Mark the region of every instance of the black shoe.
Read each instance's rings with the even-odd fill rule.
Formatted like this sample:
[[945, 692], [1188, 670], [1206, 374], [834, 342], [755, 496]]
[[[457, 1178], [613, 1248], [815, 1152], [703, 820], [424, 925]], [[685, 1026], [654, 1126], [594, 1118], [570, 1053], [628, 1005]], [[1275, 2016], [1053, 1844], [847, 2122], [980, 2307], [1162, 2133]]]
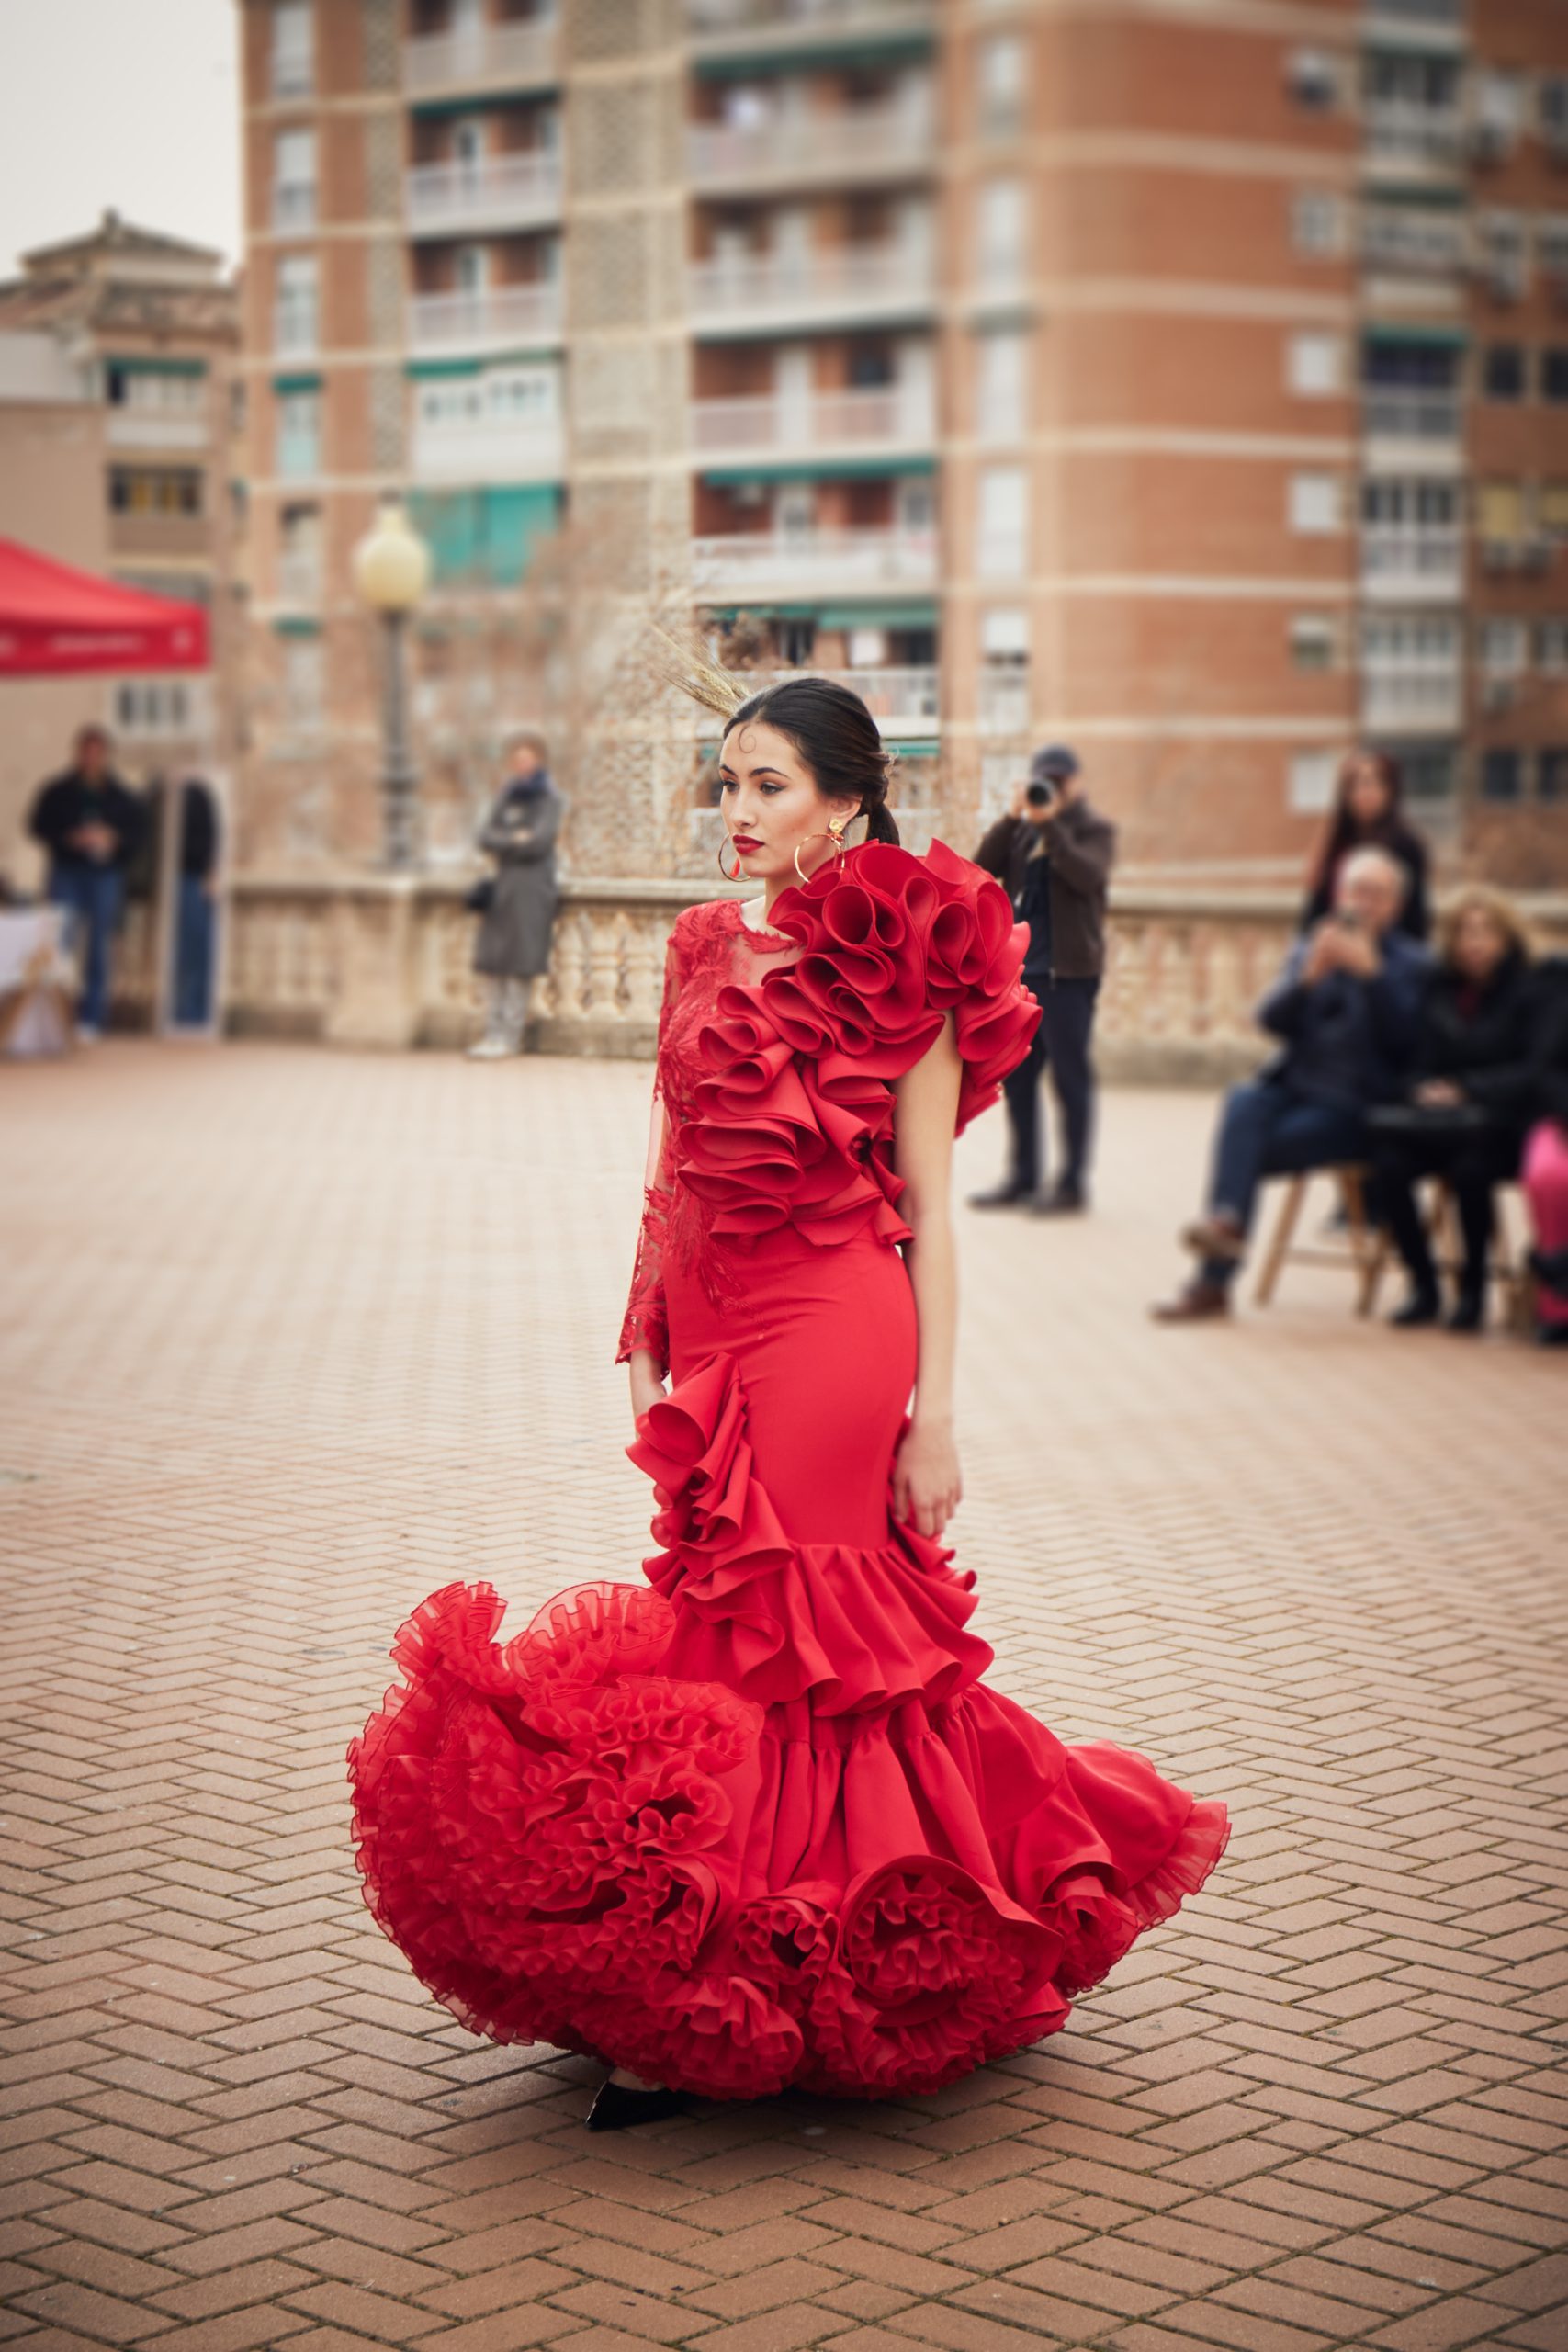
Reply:
[[1527, 1261], [1531, 1272], [1538, 1283], [1559, 1296], [1568, 1296], [1568, 1250], [1547, 1251], [1533, 1247], [1527, 1254]]
[[590, 2132], [619, 2130], [685, 2114], [688, 2110], [687, 2094], [665, 2087], [639, 2089], [619, 2085], [607, 2078], [597, 2092], [585, 2121]]
[[1437, 1289], [1418, 1286], [1412, 1290], [1403, 1305], [1387, 1318], [1392, 1328], [1409, 1329], [1429, 1326], [1438, 1321], [1440, 1303]]
[[1009, 1179], [995, 1188], [968, 1195], [968, 1205], [974, 1208], [986, 1209], [1019, 1206], [1032, 1198], [1034, 1187], [1015, 1179]]
[[1447, 1319], [1446, 1328], [1450, 1332], [1472, 1335], [1481, 1331], [1484, 1322], [1484, 1293], [1472, 1288], [1462, 1288], [1452, 1310]]
[[1568, 1321], [1543, 1321], [1538, 1324], [1535, 1335], [1536, 1344], [1543, 1348], [1568, 1348]]
[[1083, 1213], [1088, 1207], [1087, 1198], [1079, 1186], [1064, 1181], [1048, 1192], [1038, 1193], [1028, 1202], [1031, 1215], [1045, 1216]]

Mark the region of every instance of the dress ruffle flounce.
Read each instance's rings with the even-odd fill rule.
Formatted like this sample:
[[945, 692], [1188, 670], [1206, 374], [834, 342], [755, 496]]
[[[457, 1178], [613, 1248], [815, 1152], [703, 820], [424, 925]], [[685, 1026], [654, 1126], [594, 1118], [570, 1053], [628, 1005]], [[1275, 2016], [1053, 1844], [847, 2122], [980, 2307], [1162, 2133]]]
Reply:
[[392, 1655], [405, 1676], [350, 1751], [360, 1864], [372, 1910], [426, 1984], [465, 2024], [502, 2041], [547, 2041], [713, 2098], [754, 2098], [788, 2086], [863, 2097], [923, 2094], [1060, 2028], [1070, 2002], [1204, 1882], [1229, 1835], [1224, 1805], [1192, 1800], [1136, 1752], [1098, 1743], [1065, 1748], [1040, 1721], [978, 1680], [993, 1653], [965, 1629], [973, 1578], [953, 1572], [948, 1552], [899, 1524], [883, 1550], [789, 1544], [751, 1463], [743, 1388], [733, 1363], [715, 1359], [642, 1418], [635, 1457], [655, 1476], [662, 1551], [646, 1564], [651, 1588], [591, 1584], [557, 1596], [518, 1637], [494, 1642], [503, 1605], [489, 1585], [452, 1586], [426, 1600], [400, 1630]]
[[716, 1237], [751, 1239], [787, 1225], [818, 1245], [840, 1242], [867, 1226], [888, 1242], [910, 1238], [897, 1204], [904, 1185], [892, 1168], [894, 1081], [925, 1054], [951, 1011], [962, 1067], [958, 1132], [995, 1098], [1003, 1077], [1022, 1058], [1040, 1012], [1021, 978], [1027, 936], [996, 883], [939, 842], [921, 859], [890, 844], [872, 842], [777, 898], [769, 921], [801, 951], [752, 985], [725, 987], [700, 1042], [707, 1073], [696, 1087], [697, 1114], [675, 1141], [678, 1179], [709, 1205]]
[[[923, 2094], [1060, 2028], [1071, 2001], [1204, 1883], [1229, 1837], [1225, 1808], [1168, 1783], [1142, 1754], [1100, 1742], [1065, 1747], [1043, 1723], [980, 1680], [994, 1654], [967, 1629], [974, 1581], [942, 1546], [892, 1518], [877, 1548], [792, 1542], [754, 1464], [742, 1360], [717, 1351], [686, 1361], [672, 1390], [641, 1418], [632, 1456], [654, 1480], [658, 1510], [647, 1586], [593, 1583], [561, 1592], [513, 1640], [494, 1640], [504, 1605], [488, 1584], [447, 1586], [400, 1628], [392, 1654], [404, 1677], [349, 1749], [358, 1858], [369, 1906], [427, 1986], [466, 2026], [503, 2041], [545, 2041], [709, 2097], [749, 2098], [791, 2085], [864, 2098]], [[1003, 891], [939, 843], [923, 859], [872, 842], [775, 902], [771, 921], [802, 950], [753, 985], [725, 984], [700, 1037], [696, 1113], [674, 1139], [677, 1177], [708, 1204], [716, 1238], [760, 1240], [785, 1227], [812, 1244], [905, 1236], [891, 1159], [893, 1080], [925, 1051], [951, 1010], [963, 1062], [960, 1126], [982, 1108], [1025, 1050], [1039, 1011], [1020, 980], [1023, 940]]]

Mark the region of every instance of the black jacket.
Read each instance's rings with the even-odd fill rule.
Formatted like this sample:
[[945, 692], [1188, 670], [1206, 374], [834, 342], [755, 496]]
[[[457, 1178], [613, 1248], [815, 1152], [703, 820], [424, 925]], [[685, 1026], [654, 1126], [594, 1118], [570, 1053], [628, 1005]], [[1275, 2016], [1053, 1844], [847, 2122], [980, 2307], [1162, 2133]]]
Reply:
[[[1045, 830], [1050, 869], [1051, 978], [1096, 978], [1104, 972], [1108, 886], [1115, 852], [1115, 827], [1081, 797], [1068, 804]], [[999, 819], [986, 831], [973, 861], [1003, 883], [1017, 914], [1021, 911], [1029, 857], [1040, 833], [1028, 819], [1008, 815]]]
[[1396, 930], [1390, 930], [1380, 942], [1381, 969], [1371, 980], [1337, 969], [1309, 984], [1301, 975], [1311, 944], [1304, 936], [1292, 947], [1280, 978], [1257, 1009], [1259, 1025], [1282, 1041], [1282, 1049], [1259, 1075], [1306, 1099], [1358, 1110], [1396, 1099], [1404, 1092], [1416, 1043], [1429, 961], [1425, 951]]
[[[102, 870], [102, 863], [123, 871], [132, 858], [142, 837], [145, 817], [141, 800], [111, 774], [95, 790], [78, 770], [63, 773], [40, 788], [28, 815], [28, 831], [48, 851], [54, 867], [86, 872]], [[73, 830], [90, 821], [107, 824], [117, 835], [117, 846], [106, 863], [84, 856], [68, 841]]]
[[1426, 942], [1431, 926], [1428, 891], [1428, 853], [1421, 836], [1403, 824], [1384, 842], [1349, 842], [1311, 892], [1304, 904], [1299, 926], [1305, 932], [1333, 911], [1335, 880], [1339, 864], [1359, 846], [1378, 846], [1385, 849], [1404, 867], [1406, 876], [1406, 891], [1395, 928], [1417, 943]]
[[1409, 1082], [1411, 1091], [1428, 1080], [1451, 1080], [1470, 1101], [1506, 1122], [1521, 1125], [1529, 1120], [1533, 1091], [1532, 1044], [1540, 1018], [1529, 965], [1516, 952], [1506, 956], [1482, 998], [1471, 1003], [1467, 983], [1454, 967], [1439, 964], [1430, 972], [1421, 1007]]
[[1529, 1114], [1531, 1118], [1550, 1120], [1568, 1130], [1568, 958], [1554, 957], [1537, 967], [1530, 1058], [1531, 1088]]

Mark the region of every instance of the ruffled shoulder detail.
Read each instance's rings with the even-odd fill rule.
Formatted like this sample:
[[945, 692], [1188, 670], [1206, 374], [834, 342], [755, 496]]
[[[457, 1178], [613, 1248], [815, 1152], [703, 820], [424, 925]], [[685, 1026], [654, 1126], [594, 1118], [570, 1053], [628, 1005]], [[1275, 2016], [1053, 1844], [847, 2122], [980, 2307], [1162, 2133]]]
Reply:
[[1028, 936], [998, 882], [938, 840], [922, 857], [884, 842], [864, 843], [777, 898], [769, 921], [801, 946], [799, 959], [764, 978], [760, 990], [782, 1034], [800, 1051], [836, 1050], [866, 1071], [891, 1080], [921, 1057], [952, 1012], [963, 1069], [956, 1132], [996, 1099], [1002, 1079], [1024, 1057], [1040, 1016], [1038, 1002], [1021, 978]]

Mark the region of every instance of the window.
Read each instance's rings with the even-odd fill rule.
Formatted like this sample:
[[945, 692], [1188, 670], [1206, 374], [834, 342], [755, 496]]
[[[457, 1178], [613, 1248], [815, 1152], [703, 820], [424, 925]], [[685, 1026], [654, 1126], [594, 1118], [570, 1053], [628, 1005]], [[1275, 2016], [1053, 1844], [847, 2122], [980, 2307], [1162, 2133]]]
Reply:
[[1568, 281], [1568, 214], [1540, 214], [1536, 221], [1536, 249], [1540, 269], [1561, 289]]
[[1010, 139], [1021, 134], [1025, 125], [1029, 51], [1022, 37], [996, 34], [982, 40], [976, 51], [976, 117], [979, 136], [984, 139]]
[[1027, 477], [1022, 467], [990, 466], [981, 469], [978, 479], [978, 511], [976, 571], [982, 579], [1005, 579], [1021, 577], [1026, 570], [1028, 537], [1027, 516]]
[[295, 504], [284, 506], [280, 517], [278, 588], [282, 600], [310, 606], [320, 601], [322, 586], [323, 534], [321, 510], [314, 505]]
[[179, 679], [124, 680], [115, 689], [115, 724], [118, 733], [128, 737], [159, 737], [186, 733], [191, 722], [192, 701], [189, 684]]
[[276, 284], [275, 345], [282, 353], [314, 351], [317, 346], [318, 265], [314, 254], [284, 254], [278, 259]]
[[1568, 148], [1568, 75], [1548, 74], [1541, 77], [1539, 85], [1539, 116], [1541, 138], [1550, 147], [1560, 153]]
[[886, 390], [898, 380], [892, 345], [879, 339], [874, 341], [863, 341], [852, 344], [848, 354], [847, 379], [850, 388], [857, 390]]
[[1529, 254], [1525, 218], [1517, 213], [1492, 211], [1478, 216], [1476, 230], [1479, 259], [1489, 290], [1496, 300], [1516, 301], [1523, 297], [1529, 278]]
[[1542, 673], [1553, 676], [1568, 675], [1568, 616], [1547, 619], [1539, 624], [1536, 649], [1537, 664]]
[[1544, 747], [1539, 753], [1537, 792], [1539, 798], [1554, 801], [1568, 800], [1568, 746]]
[[313, 88], [313, 33], [310, 0], [274, 0], [272, 15], [271, 74], [272, 94], [278, 98], [308, 95]]
[[275, 137], [273, 173], [273, 226], [281, 232], [313, 226], [316, 216], [316, 135], [311, 128], [293, 128], [281, 130]]
[[316, 385], [278, 390], [276, 396], [276, 469], [284, 478], [314, 477], [321, 469], [321, 392]]
[[981, 660], [979, 719], [982, 729], [990, 734], [1026, 734], [1030, 723], [1029, 627], [1027, 612], [1021, 607], [983, 609], [980, 618]]
[[1568, 346], [1546, 346], [1540, 354], [1540, 394], [1543, 401], [1553, 403], [1568, 403]]
[[1292, 51], [1286, 62], [1286, 83], [1292, 99], [1304, 109], [1322, 112], [1336, 106], [1339, 93], [1339, 73], [1334, 57], [1322, 51], [1303, 48]]
[[1303, 332], [1291, 334], [1287, 345], [1287, 379], [1290, 391], [1303, 397], [1326, 397], [1341, 390], [1343, 380], [1343, 343], [1337, 335], [1316, 332]]
[[1568, 481], [1558, 480], [1545, 482], [1540, 486], [1538, 509], [1540, 530], [1551, 539], [1568, 538]]
[[1020, 331], [997, 331], [980, 334], [976, 344], [976, 431], [986, 440], [1017, 440], [1025, 433], [1027, 337]]
[[170, 419], [200, 419], [205, 407], [207, 393], [206, 371], [198, 362], [188, 367], [151, 365], [119, 360], [107, 362], [105, 372], [105, 396], [109, 406]]
[[1299, 188], [1292, 191], [1291, 200], [1292, 242], [1296, 252], [1313, 256], [1337, 255], [1346, 250], [1348, 214], [1346, 206], [1337, 194], [1318, 188]]
[[198, 516], [203, 512], [203, 475], [198, 469], [116, 466], [109, 470], [109, 505], [116, 514]]
[[1483, 386], [1485, 397], [1493, 401], [1517, 401], [1524, 399], [1526, 390], [1525, 350], [1518, 345], [1506, 344], [1486, 345], [1483, 359]]
[[1478, 631], [1478, 650], [1482, 666], [1490, 679], [1511, 678], [1522, 675], [1528, 668], [1529, 649], [1528, 623], [1516, 617], [1493, 617], [1481, 622]]
[[1291, 477], [1289, 486], [1289, 526], [1296, 532], [1317, 534], [1337, 532], [1342, 526], [1341, 483], [1337, 476], [1315, 472], [1297, 472]]
[[983, 288], [1012, 287], [1023, 274], [1026, 217], [1026, 187], [1021, 180], [993, 179], [980, 185], [976, 214], [978, 276]]
[[1480, 778], [1481, 797], [1495, 802], [1516, 802], [1522, 795], [1523, 771], [1522, 754], [1516, 749], [1497, 747], [1485, 751], [1482, 757]]
[[1326, 672], [1337, 666], [1339, 648], [1339, 632], [1334, 618], [1325, 615], [1298, 615], [1292, 618], [1289, 629], [1289, 642], [1292, 664], [1299, 672]]
[[1288, 805], [1293, 813], [1318, 814], [1327, 810], [1333, 803], [1339, 763], [1338, 756], [1334, 751], [1310, 750], [1291, 754], [1288, 775]]
[[293, 731], [311, 733], [321, 728], [324, 707], [324, 672], [323, 649], [320, 639], [293, 637], [284, 640], [282, 655], [282, 699], [284, 722]]
[[1522, 485], [1516, 481], [1484, 481], [1478, 487], [1476, 505], [1477, 536], [1483, 543], [1497, 545], [1512, 543], [1524, 537], [1524, 497]]
[[1525, 77], [1517, 72], [1482, 68], [1473, 74], [1472, 86], [1476, 153], [1483, 159], [1506, 154], [1517, 141], [1525, 126]]
[[775, 624], [776, 641], [781, 660], [789, 666], [804, 666], [814, 661], [817, 624], [813, 618], [785, 618]]

